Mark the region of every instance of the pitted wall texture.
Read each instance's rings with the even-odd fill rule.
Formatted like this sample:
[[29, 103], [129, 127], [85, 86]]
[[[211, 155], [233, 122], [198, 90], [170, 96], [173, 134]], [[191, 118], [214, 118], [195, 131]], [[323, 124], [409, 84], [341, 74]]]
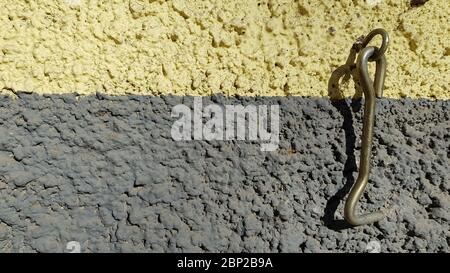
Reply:
[[261, 152], [259, 144], [246, 141], [173, 141], [170, 132], [174, 120], [171, 116], [171, 108], [178, 103], [192, 104], [192, 97], [105, 96], [41, 95], [18, 93], [19, 98], [2, 97], [0, 101], [0, 252], [48, 252], [65, 251], [66, 242], [79, 241], [83, 252], [116, 251], [173, 252], [189, 251], [222, 252], [293, 252], [344, 251], [365, 252], [369, 242], [378, 241], [382, 251], [413, 252], [450, 252], [449, 116], [450, 101], [443, 101], [382, 99], [378, 101], [375, 131], [372, 172], [368, 187], [361, 203], [361, 210], [371, 211], [381, 207], [391, 207], [387, 218], [375, 224], [349, 229], [342, 221], [342, 200], [356, 177], [362, 112], [360, 101], [331, 101], [327, 99], [293, 97], [240, 98], [204, 97], [204, 104], [280, 104], [281, 140], [279, 149], [273, 152]]
[[[450, 2], [446, 0], [431, 0], [422, 5], [415, 5], [409, 0], [352, 1], [306, 0], [222, 0], [216, 1], [194, 0], [189, 1], [139, 0], [110, 1], [104, 0], [50, 0], [28, 1], [2, 0], [0, 5], [0, 89], [4, 94], [19, 91], [33, 91], [41, 93], [70, 93], [75, 91], [86, 95], [100, 92], [116, 95], [130, 94], [149, 95], [167, 94], [207, 96], [218, 92], [225, 95], [268, 96], [298, 95], [303, 96], [327, 96], [327, 81], [330, 73], [344, 62], [352, 45], [358, 37], [377, 27], [385, 28], [391, 35], [391, 44], [386, 56], [389, 62], [385, 96], [393, 98], [406, 97], [416, 98], [448, 99], [450, 95], [450, 38]], [[353, 96], [354, 90], [351, 83], [344, 91], [343, 96]], [[372, 45], [380, 45], [377, 37]]]

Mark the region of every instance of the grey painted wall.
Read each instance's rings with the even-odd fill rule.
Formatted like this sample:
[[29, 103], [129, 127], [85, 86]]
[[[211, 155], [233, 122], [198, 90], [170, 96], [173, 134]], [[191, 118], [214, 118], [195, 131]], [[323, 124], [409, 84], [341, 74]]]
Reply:
[[[235, 98], [213, 97], [214, 102], [222, 104], [280, 104], [280, 148], [273, 152], [261, 152], [259, 143], [244, 141], [173, 141], [169, 132], [174, 121], [171, 115], [171, 108], [182, 101], [190, 106], [193, 98], [167, 97], [106, 97], [102, 95], [78, 98], [74, 95], [52, 95], [20, 94], [18, 99], [2, 97], [0, 105], [0, 252], [62, 252], [69, 241], [80, 241], [82, 252], [115, 252], [128, 251], [163, 252], [196, 251], [217, 252], [233, 251], [268, 252], [367, 251], [369, 241], [379, 244], [382, 251], [450, 251], [449, 109], [450, 101], [404, 100], [379, 100], [377, 109], [371, 181], [361, 202], [361, 210], [371, 211], [386, 205], [391, 208], [387, 218], [373, 225], [349, 229], [342, 220], [343, 201], [357, 174], [362, 111], [360, 102], [340, 101], [331, 102], [324, 98], [280, 97], [272, 98]], [[204, 98], [205, 104], [212, 98]]]

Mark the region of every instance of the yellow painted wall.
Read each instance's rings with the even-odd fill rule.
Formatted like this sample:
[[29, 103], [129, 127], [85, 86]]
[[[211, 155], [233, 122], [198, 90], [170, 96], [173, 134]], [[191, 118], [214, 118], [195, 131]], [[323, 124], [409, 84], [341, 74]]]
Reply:
[[[145, 0], [1, 0], [0, 8], [0, 88], [4, 94], [13, 91], [33, 91], [41, 93], [57, 93], [76, 92], [87, 95], [97, 91], [115, 95], [132, 93], [146, 95], [168, 94], [187, 95], [207, 95], [219, 92], [229, 95], [277, 95], [328, 96], [327, 83], [332, 71], [344, 63], [355, 39], [377, 27], [384, 27], [391, 34], [391, 44], [387, 54], [388, 63], [385, 96], [395, 98], [403, 97], [448, 99], [450, 95], [450, 0], [431, 0], [419, 7], [410, 7], [410, 0], [309, 0], [211, 0], [173, 1]], [[350, 96], [355, 92], [350, 81], [344, 95]]]

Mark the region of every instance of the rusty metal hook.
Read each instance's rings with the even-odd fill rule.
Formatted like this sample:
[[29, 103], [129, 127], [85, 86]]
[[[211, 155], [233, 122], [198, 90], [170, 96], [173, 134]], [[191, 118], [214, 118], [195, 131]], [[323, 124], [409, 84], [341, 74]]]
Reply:
[[[382, 50], [375, 47], [366, 47], [362, 49], [358, 56], [356, 66], [359, 73], [361, 86], [365, 98], [363, 123], [362, 144], [358, 177], [350, 192], [345, 204], [344, 213], [344, 217], [349, 224], [353, 225], [362, 225], [372, 223], [381, 220], [384, 216], [384, 212], [380, 211], [357, 215], [355, 211], [358, 202], [368, 183], [371, 165], [370, 163], [371, 159], [372, 144], [375, 113], [376, 97], [382, 97], [385, 76], [387, 63], [384, 53], [388, 43], [388, 36], [387, 32], [381, 29], [376, 29], [368, 35], [364, 42], [365, 47], [371, 38], [377, 34], [381, 34], [383, 38], [383, 43]], [[368, 71], [368, 61], [376, 60], [376, 69], [374, 81], [371, 80]]]

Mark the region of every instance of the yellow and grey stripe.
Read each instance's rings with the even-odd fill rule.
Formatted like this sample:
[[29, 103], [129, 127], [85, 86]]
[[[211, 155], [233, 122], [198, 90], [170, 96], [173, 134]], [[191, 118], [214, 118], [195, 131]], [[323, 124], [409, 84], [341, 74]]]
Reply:
[[[70, 241], [80, 241], [82, 252], [154, 251], [269, 252], [366, 251], [367, 242], [378, 240], [382, 251], [417, 252], [450, 252], [449, 152], [450, 122], [449, 1], [431, 0], [422, 5], [411, 5], [411, 1], [381, 0], [304, 1], [284, 0], [239, 1], [87, 0], [52, 0], [22, 1], [2, 0], [0, 6], [0, 198], [0, 251], [67, 251], [65, 244]], [[343, 81], [331, 93], [328, 86], [332, 72], [344, 63], [356, 38], [379, 26], [390, 32], [391, 43], [387, 53], [388, 67], [384, 95], [377, 103], [371, 182], [361, 204], [363, 211], [373, 211], [386, 204], [392, 208], [387, 218], [373, 225], [349, 229], [342, 220], [343, 202], [357, 173], [362, 107], [360, 101], [348, 99], [355, 94], [353, 80]], [[250, 141], [174, 141], [171, 136], [172, 108], [181, 103], [192, 107], [193, 96], [202, 96], [204, 104], [280, 105], [280, 147], [272, 152], [261, 152], [259, 143]]]

